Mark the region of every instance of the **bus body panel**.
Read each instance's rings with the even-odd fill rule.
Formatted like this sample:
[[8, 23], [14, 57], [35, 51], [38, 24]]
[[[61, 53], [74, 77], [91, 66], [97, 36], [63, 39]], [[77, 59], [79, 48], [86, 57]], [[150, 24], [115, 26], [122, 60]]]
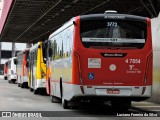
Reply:
[[17, 56], [18, 60], [17, 69], [17, 73], [18, 81], [17, 79], [18, 84], [24, 84], [28, 85], [28, 67], [26, 65], [28, 60], [29, 50], [27, 47], [24, 51], [18, 53]]
[[17, 69], [16, 71], [17, 68], [14, 62], [14, 60], [17, 60], [17, 57], [13, 57], [9, 59], [8, 64], [8, 73], [7, 77], [9, 81], [13, 80], [15, 82], [17, 79]]
[[[134, 15], [133, 19], [136, 21], [143, 21], [145, 23], [147, 32], [146, 34], [145, 45], [139, 49], [132, 48], [118, 49], [111, 48], [107, 49], [93, 48], [85, 48], [82, 42], [82, 37], [80, 36], [81, 32], [80, 30], [81, 26], [81, 17], [79, 16], [67, 23], [50, 36], [50, 42], [54, 43], [54, 40], [58, 38], [58, 34], [62, 33], [62, 37], [59, 41], [62, 41], [63, 35], [66, 29], [70, 27], [69, 23], [74, 21], [73, 46], [71, 57], [62, 58], [63, 56], [58, 57], [58, 59], [52, 59], [48, 61], [48, 66], [49, 68], [47, 73], [48, 75], [47, 79], [49, 79], [50, 85], [47, 86], [48, 92], [51, 96], [55, 96], [61, 98], [61, 93], [63, 94], [63, 98], [69, 101], [81, 97], [94, 97], [98, 99], [98, 97], [102, 97], [106, 99], [113, 97], [127, 97], [130, 101], [135, 100], [144, 100], [151, 97], [152, 81], [152, 49], [151, 30], [151, 26], [150, 19], [146, 18], [136, 17]], [[64, 52], [64, 48], [58, 47], [58, 53]], [[52, 44], [52, 50], [54, 45], [58, 46], [58, 41], [57, 39], [57, 44]], [[129, 20], [132, 20], [132, 16], [127, 16]], [[60, 42], [59, 44], [63, 46], [64, 42]], [[62, 91], [60, 85], [62, 80]], [[70, 59], [71, 63], [67, 63]], [[55, 55], [54, 51], [52, 55]]]
[[29, 68], [29, 76], [28, 83], [29, 87], [35, 90], [46, 88], [46, 64], [44, 62], [43, 47], [43, 42], [39, 42], [33, 46], [32, 47], [31, 49], [30, 47], [30, 54], [29, 52], [30, 56], [29, 54], [30, 58], [28, 59], [30, 59]]

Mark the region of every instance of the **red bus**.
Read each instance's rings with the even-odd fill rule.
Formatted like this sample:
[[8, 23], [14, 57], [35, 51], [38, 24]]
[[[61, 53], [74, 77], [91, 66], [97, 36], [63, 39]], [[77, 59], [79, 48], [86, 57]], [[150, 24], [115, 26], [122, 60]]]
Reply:
[[29, 50], [27, 47], [25, 50], [18, 53], [17, 54], [18, 63], [17, 64], [17, 79], [18, 87], [25, 88], [23, 87], [28, 87], [28, 71], [27, 62], [29, 59]]
[[7, 62], [9, 61], [6, 61], [4, 65], [4, 79], [7, 80], [8, 69], [7, 65], [8, 63]]
[[56, 102], [60, 98], [62, 101], [63, 108], [68, 108], [70, 102], [80, 102], [86, 100], [92, 102], [104, 102], [109, 101], [113, 107], [127, 109], [131, 106], [131, 101], [142, 101], [147, 99], [151, 97], [152, 81], [152, 50], [151, 27], [151, 22], [149, 18], [132, 15], [112, 13], [107, 12], [103, 14], [95, 14], [78, 16], [72, 19], [56, 31], [50, 35], [48, 42], [49, 45], [48, 52], [49, 53], [47, 63], [47, 93], [50, 94], [52, 102]]

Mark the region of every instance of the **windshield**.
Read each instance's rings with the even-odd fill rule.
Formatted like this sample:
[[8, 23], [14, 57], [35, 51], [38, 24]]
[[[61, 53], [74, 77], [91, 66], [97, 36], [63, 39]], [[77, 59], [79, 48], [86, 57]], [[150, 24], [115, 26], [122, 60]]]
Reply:
[[124, 20], [110, 20], [105, 19], [101, 20], [89, 20], [81, 21], [80, 33], [82, 42], [85, 48], [91, 48], [108, 49], [112, 48], [117, 49], [115, 48], [130, 49], [140, 49], [144, 47], [146, 40], [146, 34], [147, 26], [145, 22], [138, 21]]

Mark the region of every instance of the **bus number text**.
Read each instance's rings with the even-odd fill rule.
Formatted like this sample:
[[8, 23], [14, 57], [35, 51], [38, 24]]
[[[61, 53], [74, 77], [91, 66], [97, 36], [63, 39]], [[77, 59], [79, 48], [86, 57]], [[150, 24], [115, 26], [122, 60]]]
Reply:
[[107, 26], [117, 26], [117, 22], [107, 22]]
[[126, 59], [125, 61], [126, 63], [139, 64], [141, 63], [141, 60], [139, 59]]

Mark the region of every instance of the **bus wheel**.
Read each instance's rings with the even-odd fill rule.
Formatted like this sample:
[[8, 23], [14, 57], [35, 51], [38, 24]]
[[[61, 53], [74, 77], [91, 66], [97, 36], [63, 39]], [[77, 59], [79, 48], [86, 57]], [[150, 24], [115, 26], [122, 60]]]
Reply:
[[30, 92], [33, 92], [33, 88], [30, 87]]
[[39, 94], [39, 89], [34, 89], [34, 94]]
[[14, 84], [15, 84], [16, 80], [15, 79], [11, 79], [10, 82]]
[[21, 88], [24, 88], [24, 83], [22, 83], [21, 86]]
[[5, 75], [4, 79], [7, 80], [7, 77]]
[[20, 87], [20, 83], [18, 83], [18, 87]]
[[68, 102], [67, 100], [63, 99], [62, 100], [62, 105], [64, 109], [69, 109]]
[[60, 103], [60, 99], [54, 96], [50, 96], [51, 102], [54, 103]]
[[122, 107], [122, 110], [126, 110], [125, 111], [129, 109], [131, 106], [131, 101], [126, 101]]

